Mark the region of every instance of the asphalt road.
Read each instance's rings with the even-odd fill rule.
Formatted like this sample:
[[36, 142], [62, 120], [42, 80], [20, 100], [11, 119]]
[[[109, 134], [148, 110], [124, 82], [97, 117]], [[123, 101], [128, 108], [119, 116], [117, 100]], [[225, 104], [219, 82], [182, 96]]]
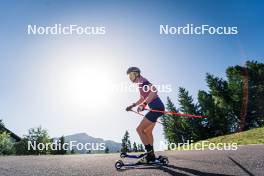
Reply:
[[96, 175], [162, 175], [178, 175], [182, 176], [191, 175], [198, 175], [202, 176], [206, 175], [210, 176], [227, 175], [264, 175], [264, 145], [251, 145], [247, 146], [239, 146], [237, 151], [212, 151], [208, 150], [204, 151], [177, 151], [161, 152], [157, 154], [167, 155], [170, 161], [168, 166], [157, 167], [149, 166], [142, 166], [137, 168], [123, 169], [121, 171], [117, 171], [114, 166], [116, 160], [120, 159], [118, 154], [77, 155], [59, 156], [0, 156], [0, 176], [28, 176], [32, 175], [36, 176], [38, 175], [45, 176], [52, 175], [56, 176], [67, 175], [75, 176]]

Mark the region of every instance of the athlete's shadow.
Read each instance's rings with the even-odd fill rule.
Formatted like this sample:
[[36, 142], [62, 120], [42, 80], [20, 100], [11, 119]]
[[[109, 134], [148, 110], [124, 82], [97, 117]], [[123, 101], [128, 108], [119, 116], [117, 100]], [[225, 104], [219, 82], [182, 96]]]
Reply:
[[172, 165], [168, 165], [168, 166], [159, 167], [158, 169], [163, 170], [163, 171], [168, 173], [172, 175], [179, 175], [186, 176], [186, 174], [181, 173], [177, 172], [174, 170], [173, 169], [179, 170], [180, 171], [184, 171], [184, 172], [199, 176], [228, 176], [224, 174], [220, 174], [205, 172], [193, 169], [181, 167]]
[[[150, 166], [134, 167], [128, 168], [131, 169], [153, 169], [162, 170], [162, 171], [174, 176], [189, 176], [187, 175], [192, 174], [198, 176], [229, 176], [231, 175], [220, 174], [205, 172], [193, 169], [181, 167], [176, 166], [172, 165], [168, 165], [166, 166], [158, 166], [160, 167]], [[182, 173], [179, 171], [182, 171], [186, 173]], [[178, 171], [178, 172], [176, 171], [177, 169]]]

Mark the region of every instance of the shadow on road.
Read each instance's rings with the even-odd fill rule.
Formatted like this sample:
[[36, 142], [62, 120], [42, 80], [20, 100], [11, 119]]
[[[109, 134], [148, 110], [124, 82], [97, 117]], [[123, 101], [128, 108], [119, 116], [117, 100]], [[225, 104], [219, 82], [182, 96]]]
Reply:
[[[122, 171], [124, 171], [128, 169], [145, 169], [143, 170], [149, 169], [153, 169], [162, 170], [162, 171], [174, 176], [189, 176], [187, 175], [192, 174], [198, 176], [231, 176], [229, 175], [222, 174], [210, 173], [201, 171], [193, 169], [181, 167], [176, 166], [172, 165], [167, 165], [169, 166], [163, 166], [157, 167], [153, 166], [139, 167], [133, 167], [127, 168]], [[187, 173], [186, 174], [184, 173], [179, 172], [179, 171], [183, 171]], [[178, 171], [178, 172], [176, 171], [177, 169]]]
[[163, 171], [168, 173], [172, 175], [178, 174], [179, 175], [187, 175], [185, 174], [184, 174], [176, 172], [173, 170], [171, 169], [174, 169], [186, 172], [187, 173], [193, 174], [199, 176], [228, 176], [224, 174], [220, 174], [205, 172], [193, 169], [181, 167], [176, 166], [172, 165], [168, 165], [167, 167], [160, 167], [159, 169], [163, 170]]
[[244, 167], [231, 157], [229, 155], [228, 157], [229, 159], [239, 167], [250, 176], [254, 176], [254, 174], [253, 174]]

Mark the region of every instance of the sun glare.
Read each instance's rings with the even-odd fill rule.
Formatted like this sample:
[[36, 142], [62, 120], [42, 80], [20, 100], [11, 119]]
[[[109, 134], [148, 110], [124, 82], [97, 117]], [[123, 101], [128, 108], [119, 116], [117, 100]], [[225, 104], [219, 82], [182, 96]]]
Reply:
[[110, 96], [111, 96], [111, 92], [109, 89], [109, 85], [111, 85], [111, 80], [109, 71], [102, 69], [102, 66], [99, 67], [95, 66], [90, 66], [88, 67], [79, 67], [78, 69], [70, 71], [70, 75], [67, 76], [67, 81], [66, 79], [67, 84], [65, 85], [66, 95], [71, 104], [78, 105], [76, 106], [88, 108], [93, 108], [104, 105], [109, 102]]

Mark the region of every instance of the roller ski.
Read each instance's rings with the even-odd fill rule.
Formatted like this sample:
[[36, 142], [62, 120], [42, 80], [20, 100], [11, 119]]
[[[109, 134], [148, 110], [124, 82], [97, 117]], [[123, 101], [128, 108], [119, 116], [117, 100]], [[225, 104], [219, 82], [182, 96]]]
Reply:
[[165, 156], [160, 156], [156, 158], [156, 157], [149, 160], [148, 155], [150, 153], [145, 153], [138, 155], [133, 155], [125, 153], [121, 153], [120, 156], [123, 160], [125, 158], [138, 159], [138, 161], [133, 163], [134, 162], [124, 162], [121, 160], [116, 161], [115, 166], [116, 169], [119, 170], [123, 168], [123, 167], [125, 168], [141, 166], [167, 166], [169, 162], [168, 158]]

